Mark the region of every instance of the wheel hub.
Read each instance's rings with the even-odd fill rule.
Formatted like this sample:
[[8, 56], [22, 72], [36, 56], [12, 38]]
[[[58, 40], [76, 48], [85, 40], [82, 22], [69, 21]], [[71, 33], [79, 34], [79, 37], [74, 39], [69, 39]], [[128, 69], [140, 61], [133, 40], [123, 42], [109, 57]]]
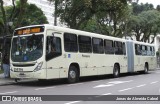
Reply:
[[73, 78], [73, 80], [76, 76], [76, 75], [75, 71], [70, 71], [70, 73], [69, 73], [71, 78]]

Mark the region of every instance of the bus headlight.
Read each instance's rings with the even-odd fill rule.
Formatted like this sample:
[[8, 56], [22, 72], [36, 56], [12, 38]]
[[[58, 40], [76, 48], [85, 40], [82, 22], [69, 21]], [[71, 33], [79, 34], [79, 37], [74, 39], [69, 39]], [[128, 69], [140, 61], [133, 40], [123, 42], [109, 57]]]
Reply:
[[43, 62], [40, 62], [34, 70], [34, 72], [35, 72], [41, 69], [41, 68], [43, 64]]

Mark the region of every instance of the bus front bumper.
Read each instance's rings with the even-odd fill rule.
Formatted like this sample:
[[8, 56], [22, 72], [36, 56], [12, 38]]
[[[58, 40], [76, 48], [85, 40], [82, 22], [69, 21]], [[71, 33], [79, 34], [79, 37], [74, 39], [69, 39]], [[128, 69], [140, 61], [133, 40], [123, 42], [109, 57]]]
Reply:
[[42, 71], [32, 72], [16, 72], [10, 71], [10, 77], [12, 78], [16, 78], [29, 79], [46, 79], [46, 73], [45, 75], [44, 70], [40, 70]]

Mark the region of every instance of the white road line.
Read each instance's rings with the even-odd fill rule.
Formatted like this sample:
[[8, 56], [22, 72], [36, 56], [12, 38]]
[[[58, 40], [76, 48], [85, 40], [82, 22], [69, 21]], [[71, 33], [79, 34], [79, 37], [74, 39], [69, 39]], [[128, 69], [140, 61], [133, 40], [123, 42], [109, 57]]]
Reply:
[[94, 97], [99, 97], [107, 95], [111, 95], [113, 93], [107, 93], [100, 95]]
[[130, 80], [128, 81], [115, 81], [109, 82], [107, 83], [115, 84], [119, 84], [131, 82], [134, 80]]
[[41, 90], [54, 88], [56, 87], [45, 87], [43, 88], [38, 88], [34, 90]]
[[124, 89], [118, 91], [121, 92], [133, 89], [134, 88], [128, 88]]
[[66, 86], [74, 86], [82, 84], [85, 84], [83, 83], [79, 83], [75, 84], [70, 84]]
[[63, 103], [66, 104], [72, 104], [82, 102], [80, 101], [72, 101], [74, 102]]
[[141, 87], [146, 86], [146, 84], [142, 84], [142, 85], [135, 86], [137, 87]]
[[113, 84], [110, 84], [106, 85], [101, 85], [95, 86], [92, 88], [97, 88], [106, 87], [115, 86]]
[[13, 92], [8, 92], [0, 93], [1, 94], [9, 94], [19, 92], [17, 91], [11, 91]]
[[153, 81], [155, 82], [151, 82], [150, 84], [154, 84], [160, 82], [158, 81]]
[[106, 94], [101, 94], [104, 95], [111, 95], [113, 93], [104, 93]]
[[128, 83], [133, 81], [134, 80], [130, 80], [128, 81], [112, 81], [105, 84], [101, 84], [93, 87], [93, 88], [97, 88], [108, 87], [113, 86], [119, 84]]

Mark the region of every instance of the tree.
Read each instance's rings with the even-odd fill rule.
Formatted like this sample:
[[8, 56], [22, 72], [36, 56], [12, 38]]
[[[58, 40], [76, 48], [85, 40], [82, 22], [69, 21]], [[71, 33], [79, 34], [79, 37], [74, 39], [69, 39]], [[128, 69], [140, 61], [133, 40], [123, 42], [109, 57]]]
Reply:
[[[48, 23], [47, 19], [40, 8], [39, 8], [34, 4], [27, 4], [29, 3], [23, 4], [24, 2], [23, 3], [19, 1], [18, 3], [17, 1], [15, 6], [13, 5], [14, 6], [5, 7], [4, 11], [5, 11], [6, 14], [7, 12], [6, 19], [6, 20], [11, 21], [13, 22], [13, 26], [12, 29], [9, 29], [10, 34], [12, 34], [14, 28], [30, 25], [35, 25]], [[3, 20], [0, 19], [0, 27], [1, 25], [0, 29], [3, 29], [1, 30], [5, 29], [2, 23], [2, 26], [1, 24], [1, 20], [3, 24]], [[23, 9], [21, 5], [25, 6], [23, 7]], [[0, 17], [1, 15], [3, 13], [0, 13]], [[0, 34], [2, 35], [1, 32]], [[4, 33], [6, 33], [5, 31]], [[12, 15], [9, 15], [10, 14]], [[7, 21], [6, 22], [7, 24]]]
[[[105, 33], [115, 36], [119, 36], [119, 34], [122, 34], [122, 30], [117, 27], [121, 21], [124, 16], [125, 11], [127, 7], [127, 3], [126, 0], [109, 0], [111, 1], [105, 0], [67, 0], [58, 4], [57, 14], [60, 18], [61, 22], [66, 24], [68, 27], [76, 29], [86, 30], [86, 29], [90, 27], [86, 25], [96, 24], [98, 26], [94, 26], [92, 25], [96, 30], [90, 32], [96, 32], [104, 34], [107, 34]], [[95, 29], [91, 29], [87, 31], [94, 30]], [[112, 29], [112, 33], [110, 30], [107, 29]], [[51, 0], [52, 2], [54, 1], [55, 3], [55, 0]], [[101, 29], [100, 31], [98, 30]], [[64, 4], [65, 2], [65, 6]]]
[[160, 11], [160, 5], [157, 5], [156, 9], [159, 11]]
[[[21, 28], [21, 26], [34, 25], [43, 24], [48, 23], [47, 19], [43, 13], [43, 11], [34, 4], [26, 4], [26, 9], [24, 15], [23, 13], [23, 18], [20, 24], [19, 24], [20, 26]], [[16, 11], [18, 12], [16, 12], [14, 16], [15, 25], [16, 27], [16, 23], [19, 23], [18, 20], [19, 22], [19, 18], [16, 14], [18, 14], [20, 12], [19, 5], [17, 5], [17, 10]]]
[[57, 18], [58, 18], [57, 14], [58, 8], [60, 5], [61, 4], [62, 5], [65, 0], [49, 0], [47, 1], [54, 2], [54, 9], [55, 7], [54, 16], [54, 25], [57, 26]]
[[[148, 10], [150, 11], [145, 11], [140, 14], [139, 13], [140, 18], [143, 18], [143, 22], [142, 29], [141, 30], [143, 34], [143, 39], [142, 37], [141, 41], [146, 42], [149, 38], [151, 34], [151, 32], [152, 34], [154, 30], [154, 35], [156, 35], [157, 34], [155, 28], [159, 28], [158, 27], [160, 28], [158, 22], [159, 24], [160, 19], [159, 21], [160, 17], [159, 19], [160, 13], [156, 10]], [[158, 33], [158, 30], [157, 31]]]
[[10, 35], [9, 34], [9, 28], [7, 24], [7, 19], [5, 10], [3, 6], [3, 2], [4, 4], [3, 0], [0, 0], [1, 7], [0, 5], [1, 9], [2, 17], [2, 19], [0, 19], [0, 26], [2, 26], [1, 31], [2, 29], [2, 33], [0, 33], [1, 34], [5, 35], [4, 34]]
[[139, 41], [147, 42], [147, 40], [149, 40], [151, 34], [155, 36], [154, 37], [159, 33], [159, 21], [160, 21], [159, 17], [160, 13], [156, 10], [154, 9], [152, 4], [147, 4], [149, 3], [143, 4], [138, 4], [134, 3], [133, 5], [132, 3], [133, 11], [130, 17], [129, 21], [129, 25], [128, 25], [131, 31], [130, 32], [134, 33], [135, 37], [136, 35], [136, 40]]

